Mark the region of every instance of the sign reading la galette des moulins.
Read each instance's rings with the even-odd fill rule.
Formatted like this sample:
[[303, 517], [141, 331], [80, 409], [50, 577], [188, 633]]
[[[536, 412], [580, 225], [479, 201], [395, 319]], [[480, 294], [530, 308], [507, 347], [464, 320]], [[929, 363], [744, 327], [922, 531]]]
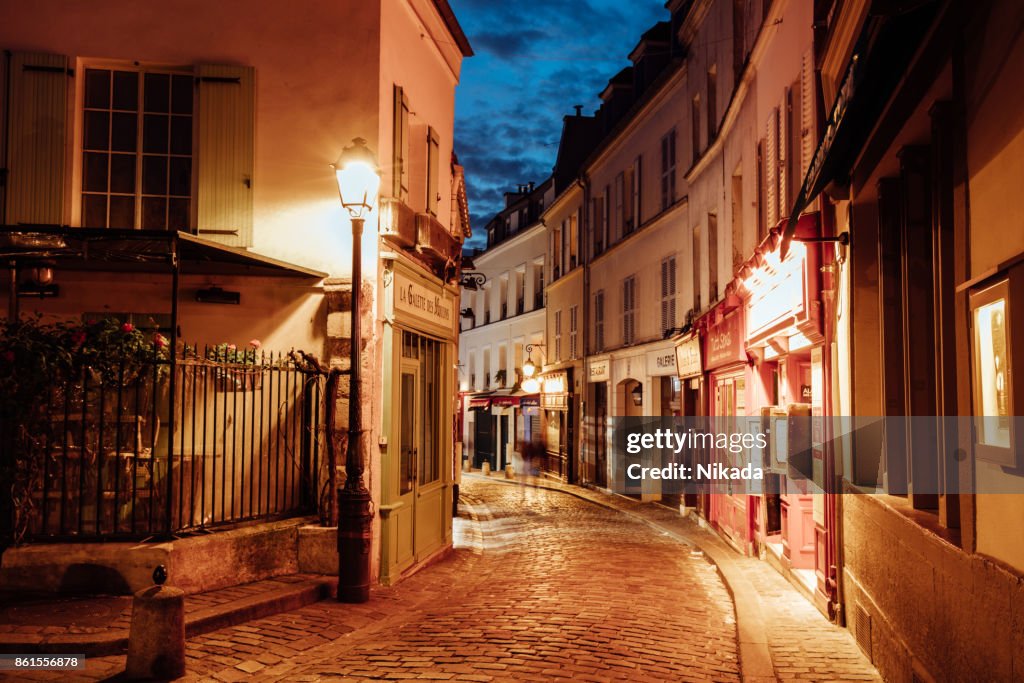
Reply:
[[395, 271], [394, 282], [394, 303], [396, 311], [412, 315], [436, 325], [449, 329], [453, 325], [454, 305], [452, 299], [443, 292], [433, 291]]

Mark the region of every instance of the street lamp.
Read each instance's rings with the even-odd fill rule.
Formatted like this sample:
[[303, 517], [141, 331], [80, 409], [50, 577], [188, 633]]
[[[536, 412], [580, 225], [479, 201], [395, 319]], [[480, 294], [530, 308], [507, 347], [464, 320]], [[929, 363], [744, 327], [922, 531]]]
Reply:
[[641, 406], [643, 403], [643, 397], [642, 384], [637, 383], [631, 392], [632, 399], [635, 406]]
[[528, 379], [533, 377], [537, 370], [536, 366], [532, 360], [532, 350], [536, 347], [542, 347], [545, 345], [541, 343], [536, 343], [527, 345], [526, 350], [528, 357], [523, 366], [522, 367], [523, 376]]
[[344, 149], [338, 163], [334, 166], [342, 207], [349, 212], [352, 230], [352, 268], [350, 365], [348, 437], [345, 462], [346, 480], [344, 486], [338, 489], [338, 525], [339, 579], [337, 595], [339, 601], [353, 603], [365, 602], [369, 599], [371, 542], [373, 513], [371, 495], [362, 480], [366, 459], [362, 442], [360, 298], [362, 281], [361, 270], [361, 244], [365, 215], [373, 211], [381, 181], [375, 159], [362, 138], [355, 138], [350, 146]]

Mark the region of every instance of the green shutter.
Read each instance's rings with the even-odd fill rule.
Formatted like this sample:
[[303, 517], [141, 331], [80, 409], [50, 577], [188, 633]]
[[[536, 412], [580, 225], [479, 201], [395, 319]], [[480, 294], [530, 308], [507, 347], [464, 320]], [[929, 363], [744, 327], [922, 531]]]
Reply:
[[198, 143], [195, 164], [198, 183], [197, 196], [197, 231], [200, 236], [234, 247], [251, 247], [253, 242], [253, 201], [252, 192], [254, 157], [254, 71], [252, 67], [202, 65], [197, 68], [198, 86]]
[[5, 157], [6, 176], [4, 221], [8, 224], [30, 224], [59, 225], [64, 223], [64, 199], [67, 126], [68, 77], [70, 73], [67, 56], [30, 53], [14, 53], [9, 56], [10, 64], [9, 100], [6, 111], [8, 142]]

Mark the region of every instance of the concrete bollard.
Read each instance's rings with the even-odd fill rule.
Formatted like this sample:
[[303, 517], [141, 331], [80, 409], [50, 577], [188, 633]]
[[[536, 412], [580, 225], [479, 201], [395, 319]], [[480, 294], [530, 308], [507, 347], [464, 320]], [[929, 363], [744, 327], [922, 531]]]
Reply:
[[489, 476], [491, 472], [491, 468], [489, 460], [483, 460], [481, 467], [481, 471], [484, 476]]
[[514, 468], [512, 464], [507, 464], [505, 468], [505, 479], [515, 479], [515, 473]]
[[162, 585], [167, 579], [166, 568], [161, 564], [154, 570], [153, 577], [155, 585], [137, 592], [133, 599], [126, 671], [126, 677], [130, 679], [169, 679], [183, 676], [185, 672], [185, 627], [184, 592], [179, 589]]
[[463, 471], [466, 472], [470, 472], [472, 468], [472, 464], [471, 459], [467, 458], [463, 461]]

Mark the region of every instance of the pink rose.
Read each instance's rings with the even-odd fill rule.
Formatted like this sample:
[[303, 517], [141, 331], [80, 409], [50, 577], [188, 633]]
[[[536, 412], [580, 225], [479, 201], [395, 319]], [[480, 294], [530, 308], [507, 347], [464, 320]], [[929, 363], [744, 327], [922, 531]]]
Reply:
[[259, 349], [262, 345], [259, 339], [252, 339], [249, 343], [249, 346], [254, 349]]
[[236, 351], [237, 348], [235, 344], [230, 344], [226, 347], [228, 351]]
[[129, 323], [124, 323], [121, 327], [121, 331], [125, 333], [129, 333], [133, 331], [135, 329], [133, 324]]
[[155, 346], [160, 349], [166, 347], [168, 342], [166, 338], [162, 335], [158, 333], [154, 337], [153, 341]]
[[10, 363], [13, 363], [15, 359], [15, 355], [13, 351], [7, 350], [9, 351], [4, 352], [3, 355], [4, 360]]
[[87, 336], [85, 332], [81, 330], [76, 330], [72, 335], [71, 340], [75, 347], [80, 346], [86, 341]]

